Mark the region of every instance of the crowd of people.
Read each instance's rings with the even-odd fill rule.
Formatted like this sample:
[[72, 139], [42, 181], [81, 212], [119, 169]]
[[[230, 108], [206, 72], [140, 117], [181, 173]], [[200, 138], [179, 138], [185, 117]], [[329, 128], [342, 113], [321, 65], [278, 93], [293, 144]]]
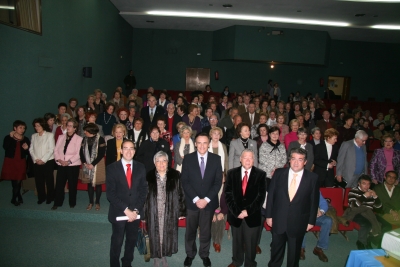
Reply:
[[[281, 266], [287, 241], [289, 266], [295, 266], [301, 258], [305, 260], [304, 233], [316, 225], [322, 226], [317, 245], [313, 252], [323, 262], [329, 261], [324, 252], [328, 248], [330, 228], [334, 219], [346, 225], [351, 220], [360, 224], [357, 243], [357, 249], [371, 248], [371, 242], [379, 247], [381, 235], [395, 224], [400, 226], [400, 190], [397, 186], [400, 172], [400, 128], [395, 111], [390, 109], [386, 116], [379, 112], [376, 119], [360, 106], [353, 110], [346, 104], [339, 109], [334, 104], [327, 108], [319, 95], [302, 97], [299, 92], [290, 95], [286, 102], [282, 100], [281, 91], [277, 83], [269, 81], [267, 93], [246, 92], [234, 94], [226, 86], [219, 95], [212, 93], [209, 85], [202, 91], [195, 91], [189, 100], [181, 93], [173, 100], [165, 90], [156, 95], [151, 86], [142, 97], [136, 88], [124, 95], [121, 86], [117, 88], [110, 99], [98, 88], [88, 97], [86, 104], [79, 106], [77, 98], [71, 98], [68, 103], [59, 103], [57, 114], [47, 113], [31, 122], [35, 132], [30, 139], [24, 135], [28, 125], [19, 119], [13, 123], [12, 130], [4, 139], [5, 156], [1, 176], [5, 180], [11, 180], [12, 190], [11, 203], [16, 206], [22, 205], [21, 184], [29, 171], [35, 179], [37, 194], [37, 204], [53, 204], [52, 211], [62, 207], [67, 181], [70, 209], [76, 206], [78, 180], [87, 185], [88, 199], [87, 210], [101, 210], [100, 202], [104, 183], [110, 204], [109, 219], [113, 226], [110, 254], [110, 266], [120, 266], [119, 258], [125, 233], [125, 252], [122, 262], [123, 266], [131, 264], [140, 218], [147, 226], [150, 238], [151, 255], [155, 266], [168, 266], [166, 258], [177, 252], [177, 220], [186, 218], [185, 250], [187, 255], [183, 265], [189, 267], [198, 252], [205, 266], [212, 266], [208, 255], [212, 239], [214, 251], [220, 252], [226, 221], [232, 226], [233, 262], [228, 266], [255, 266], [256, 254], [262, 253], [259, 245], [264, 221], [272, 228], [271, 260], [269, 266]], [[319, 187], [350, 187], [349, 208], [343, 218], [330, 217], [327, 213], [330, 208], [320, 193]], [[375, 149], [371, 161], [367, 162], [367, 145], [373, 139], [382, 140], [382, 148]], [[131, 74], [125, 78], [127, 83], [135, 83]], [[199, 228], [200, 247], [197, 251], [196, 240]], [[127, 216], [127, 221], [116, 220], [117, 216]]]

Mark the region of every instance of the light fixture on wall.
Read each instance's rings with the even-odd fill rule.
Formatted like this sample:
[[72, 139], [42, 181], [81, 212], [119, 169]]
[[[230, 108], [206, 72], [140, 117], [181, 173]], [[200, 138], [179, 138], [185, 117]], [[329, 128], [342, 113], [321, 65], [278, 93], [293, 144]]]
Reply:
[[274, 67], [273, 63], [272, 65], [271, 63], [270, 68], [273, 69]]

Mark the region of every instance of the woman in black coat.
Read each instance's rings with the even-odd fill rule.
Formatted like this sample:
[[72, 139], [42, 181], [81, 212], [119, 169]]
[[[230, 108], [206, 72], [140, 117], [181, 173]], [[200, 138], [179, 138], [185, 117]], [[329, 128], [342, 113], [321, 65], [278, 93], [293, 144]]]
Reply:
[[[319, 178], [319, 183], [320, 187], [330, 187], [334, 186], [334, 167], [336, 166], [338, 154], [339, 149], [336, 143], [337, 141], [338, 131], [332, 128], [325, 130], [324, 136], [326, 141], [321, 141], [321, 143], [315, 146], [314, 151], [314, 173], [318, 174]], [[328, 146], [332, 146], [331, 154], [332, 155], [328, 156]]]
[[144, 207], [144, 218], [147, 224], [150, 243], [150, 250], [151, 256], [154, 260], [154, 266], [168, 266], [166, 260], [166, 256], [170, 256], [178, 252], [178, 220], [183, 219], [186, 215], [186, 210], [184, 194], [180, 180], [180, 173], [173, 169], [168, 168], [168, 156], [164, 151], [160, 151], [155, 154], [153, 161], [156, 168], [147, 173], [148, 193]]
[[136, 151], [134, 159], [140, 162], [145, 165], [146, 173], [155, 168], [153, 161], [154, 156], [157, 152], [162, 151], [166, 152], [168, 156], [169, 162], [168, 166], [172, 167], [171, 166], [172, 158], [169, 143], [160, 137], [160, 129], [156, 126], [152, 126], [150, 129], [150, 138], [144, 141], [141, 145]]
[[107, 141], [106, 160], [106, 166], [116, 161], [120, 160], [121, 156], [121, 146], [122, 142], [126, 139], [127, 134], [127, 130], [125, 125], [121, 123], [117, 124], [115, 124], [112, 131], [112, 134], [114, 138], [110, 139]]

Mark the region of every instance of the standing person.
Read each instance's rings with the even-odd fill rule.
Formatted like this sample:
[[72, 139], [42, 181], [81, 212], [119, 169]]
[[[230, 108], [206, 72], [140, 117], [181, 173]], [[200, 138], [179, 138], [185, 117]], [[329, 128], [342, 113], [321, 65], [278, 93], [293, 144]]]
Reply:
[[357, 130], [356, 129], [351, 126], [353, 126], [354, 118], [352, 115], [345, 115], [343, 121], [344, 119], [344, 125], [337, 128], [338, 134], [339, 132], [338, 137], [337, 145], [340, 147], [341, 144], [345, 141], [347, 141], [353, 139], [355, 134]]
[[287, 262], [287, 266], [299, 266], [299, 261], [302, 242], [306, 231], [308, 231], [315, 225], [319, 203], [319, 198], [318, 175], [303, 169], [306, 164], [307, 153], [304, 149], [298, 148], [290, 151], [290, 167], [286, 168], [278, 169], [274, 172], [268, 192], [266, 211], [267, 224], [272, 228], [271, 258], [268, 264], [269, 267], [281, 266], [284, 258], [286, 243], [288, 244]]
[[67, 108], [66, 113], [68, 113], [69, 114], [71, 118], [75, 118], [77, 116], [77, 112], [76, 108], [78, 103], [78, 100], [75, 98], [70, 98], [69, 100], [69, 104]]
[[[337, 159], [339, 151], [339, 147], [336, 143], [338, 134], [338, 131], [332, 128], [325, 130], [324, 136], [324, 140], [314, 147], [314, 171], [319, 177], [319, 187], [333, 187], [335, 177], [334, 172], [334, 168], [337, 164]], [[315, 133], [318, 131], [320, 130], [316, 130]]]
[[113, 125], [117, 123], [117, 120], [113, 114], [115, 109], [115, 105], [112, 103], [107, 103], [105, 106], [105, 112], [102, 112], [104, 113], [98, 115], [96, 120], [96, 124], [100, 125], [102, 128], [104, 135], [111, 135]]
[[285, 135], [284, 139], [284, 143], [286, 150], [288, 149], [291, 142], [298, 140], [297, 132], [299, 128], [299, 123], [297, 119], [294, 119], [290, 121], [289, 125], [291, 132]]
[[44, 116], [44, 118], [48, 126], [49, 132], [53, 133], [53, 135], [55, 134], [57, 127], [56, 123], [55, 125], [56, 116], [52, 113], [46, 113]]
[[46, 204], [50, 204], [54, 199], [54, 177], [53, 173], [54, 167], [54, 150], [55, 144], [54, 137], [52, 133], [46, 131], [47, 127], [45, 120], [41, 118], [37, 118], [32, 123], [35, 129], [36, 133], [32, 135], [31, 144], [29, 150], [31, 156], [34, 163], [35, 183], [38, 195], [38, 199], [37, 203], [41, 204], [46, 200]]
[[187, 210], [185, 241], [185, 248], [187, 256], [184, 262], [185, 267], [191, 266], [193, 260], [197, 253], [196, 238], [198, 228], [200, 228], [200, 241], [199, 254], [205, 267], [210, 267], [211, 263], [209, 256], [209, 252], [211, 240], [211, 224], [215, 209], [218, 208], [219, 203], [218, 198], [218, 193], [221, 187], [222, 181], [222, 169], [220, 156], [207, 151], [210, 143], [208, 134], [204, 133], [200, 133], [196, 138], [196, 143], [197, 151], [190, 154], [186, 155], [183, 161], [181, 178], [182, 184], [184, 190]]
[[105, 104], [103, 100], [101, 99], [102, 97], [102, 91], [99, 89], [95, 89], [94, 92], [95, 98], [93, 104], [95, 108], [96, 113], [99, 114], [104, 112], [104, 108]]
[[245, 149], [242, 153], [240, 159], [242, 166], [229, 170], [226, 183], [225, 192], [225, 197], [228, 208], [228, 221], [232, 228], [232, 262], [228, 267], [242, 266], [243, 262], [245, 266], [257, 266], [257, 262], [255, 262], [256, 252], [256, 248], [259, 234], [259, 230], [262, 221], [261, 216], [261, 210], [266, 194], [266, 173], [260, 169], [253, 167], [256, 159], [253, 150]]
[[319, 129], [320, 127], [321, 132], [325, 132], [326, 129], [332, 128], [336, 129], [337, 128], [336, 121], [332, 119], [331, 121], [330, 119], [330, 115], [331, 115], [329, 111], [328, 110], [324, 110], [326, 111], [323, 111], [322, 116], [323, 118], [316, 123], [316, 125]]
[[179, 133], [176, 127], [177, 124], [182, 121], [182, 117], [181, 117], [177, 114], [175, 114], [175, 107], [173, 103], [169, 103], [167, 106], [167, 121], [165, 129], [172, 133], [172, 137], [173, 136]]
[[127, 136], [127, 130], [124, 124], [119, 123], [114, 125], [112, 132], [112, 134], [114, 138], [107, 140], [106, 159], [106, 166], [107, 166], [116, 161], [120, 160], [121, 156], [121, 147], [123, 140], [125, 140]]
[[[92, 123], [97, 125], [98, 129], [99, 127], [99, 132], [100, 136], [104, 137], [104, 132], [103, 134], [102, 126], [96, 123], [97, 117], [98, 116], [96, 112], [94, 111], [90, 111], [85, 114], [86, 124], [84, 126], [89, 123]], [[85, 136], [83, 128], [82, 129], [83, 135], [82, 137], [84, 138]]]
[[320, 144], [322, 140], [321, 139], [321, 132], [319, 128], [317, 127], [315, 127], [311, 129], [311, 131], [312, 139], [307, 141], [307, 142], [311, 144], [314, 148], [315, 150], [316, 145]]
[[362, 173], [366, 174], [368, 170], [367, 153], [365, 144], [368, 139], [368, 135], [362, 130], [358, 130], [355, 135], [355, 138], [351, 140], [343, 142], [339, 150], [337, 162], [336, 174], [336, 178], [340, 183], [344, 177], [347, 182], [347, 188], [352, 188], [356, 186], [358, 182], [358, 178]]
[[77, 186], [80, 167], [81, 166], [80, 153], [81, 144], [83, 138], [76, 133], [78, 126], [78, 122], [72, 118], [67, 121], [67, 132], [59, 137], [54, 150], [54, 158], [57, 165], [59, 165], [57, 170], [55, 194], [55, 201], [52, 210], [55, 210], [63, 205], [65, 194], [65, 185], [68, 180], [69, 192], [69, 202], [70, 208], [74, 208], [76, 206]]
[[85, 120], [86, 114], [86, 110], [85, 106], [81, 106], [77, 108], [77, 114], [76, 118], [75, 118], [78, 123], [78, 127], [76, 131], [76, 132], [79, 136], [83, 138], [84, 136], [83, 128], [86, 123], [86, 118]]
[[[306, 158], [307, 162], [305, 166], [305, 170], [312, 171], [314, 164], [314, 149], [311, 144], [310, 144], [306, 142], [307, 136], [307, 130], [304, 128], [299, 128], [297, 132], [298, 140], [296, 141], [292, 141], [289, 146], [288, 150], [289, 152], [294, 148], [301, 148], [306, 150], [307, 152], [307, 156]], [[290, 158], [287, 160], [290, 161]]]
[[284, 124], [285, 122], [285, 115], [279, 114], [281, 115], [278, 115], [276, 120], [277, 122], [274, 126], [278, 127], [278, 128], [280, 132], [279, 139], [282, 144], [284, 144], [284, 140], [286, 135], [289, 133], [289, 129], [288, 125]]
[[65, 114], [60, 115], [60, 121], [61, 125], [57, 127], [54, 137], [55, 138], [55, 142], [57, 142], [59, 136], [60, 136], [66, 133], [67, 129], [67, 121], [71, 118], [69, 114], [67, 113], [63, 113]]
[[130, 70], [128, 75], [124, 77], [124, 82], [126, 90], [126, 96], [128, 97], [132, 90], [132, 89], [136, 88], [136, 79], [132, 70]]
[[2, 169], [1, 174], [1, 179], [6, 180], [10, 180], [12, 187], [12, 196], [11, 203], [17, 206], [23, 203], [21, 192], [21, 185], [22, 181], [26, 179], [27, 163], [27, 157], [29, 154], [29, 150], [30, 142], [28, 138], [24, 136], [26, 129], [26, 123], [20, 120], [16, 120], [13, 124], [13, 131], [8, 135], [6, 135], [3, 141], [3, 147], [5, 151], [5, 155]]
[[[106, 194], [110, 204], [108, 215], [108, 219], [112, 226], [112, 231], [110, 251], [110, 267], [119, 267], [120, 263], [119, 259], [125, 234], [125, 249], [124, 256], [121, 260], [123, 266], [131, 266], [134, 256], [134, 248], [136, 245], [139, 223], [138, 215], [143, 214], [143, 208], [148, 191], [148, 186], [146, 180], [146, 173], [144, 165], [134, 160], [135, 149], [133, 141], [128, 139], [123, 141], [121, 147], [121, 152], [122, 156], [121, 160], [115, 162], [107, 166], [106, 170], [107, 174], [107, 189]], [[119, 216], [127, 216], [129, 220], [117, 221]]]
[[188, 110], [188, 114], [183, 116], [182, 119], [183, 123], [184, 122], [191, 127], [195, 135], [199, 133], [201, 133], [202, 128], [200, 119], [198, 116], [198, 108], [196, 105], [190, 104]]
[[188, 126], [187, 125], [183, 125], [179, 130], [181, 139], [179, 140], [174, 147], [174, 167], [177, 171], [181, 172], [182, 170], [182, 164], [183, 160], [186, 155], [194, 152], [195, 151], [195, 147], [193, 142], [191, 138], [192, 133], [192, 129]]
[[[80, 156], [82, 164], [83, 164], [82, 169], [83, 175], [82, 179], [82, 183], [88, 184], [89, 205], [87, 206], [87, 210], [91, 210], [94, 204], [97, 211], [100, 209], [100, 199], [102, 192], [102, 184], [104, 184], [106, 179], [105, 172], [105, 164], [104, 157], [106, 150], [106, 144], [104, 138], [98, 134], [99, 129], [96, 124], [88, 123], [84, 128], [85, 137], [83, 138], [82, 145], [80, 151]], [[96, 191], [96, 198], [94, 203], [94, 191]]]
[[164, 267], [168, 266], [166, 256], [170, 257], [173, 254], [177, 253], [178, 249], [178, 226], [177, 221], [184, 218], [186, 214], [185, 199], [180, 180], [180, 173], [172, 168], [168, 168], [168, 155], [162, 151], [158, 151], [155, 155], [153, 160], [156, 168], [147, 173], [148, 192], [144, 209], [144, 219], [147, 224], [150, 246], [150, 257], [154, 259], [154, 266]]
[[239, 135], [239, 138], [230, 142], [229, 155], [229, 160], [228, 169], [239, 167], [241, 162], [240, 161], [241, 154], [244, 149], [249, 149], [253, 151], [255, 155], [255, 166], [258, 166], [258, 155], [257, 142], [251, 139], [250, 138], [250, 129], [249, 125], [245, 123], [242, 123], [237, 126], [236, 130], [238, 135]]
[[141, 145], [143, 142], [144, 141], [148, 139], [147, 133], [148, 132], [143, 129], [142, 130], [143, 124], [143, 119], [141, 118], [136, 118], [134, 121], [134, 126], [132, 131], [132, 135], [129, 139], [133, 140], [135, 145], [135, 150], [138, 150]]
[[148, 106], [142, 108], [140, 117], [142, 118], [144, 123], [143, 125], [143, 129], [148, 133], [149, 133], [149, 128], [152, 126], [156, 125], [157, 120], [159, 116], [161, 116], [165, 113], [164, 109], [160, 106], [156, 106], [157, 101], [155, 97], [154, 96], [150, 96], [148, 100]]

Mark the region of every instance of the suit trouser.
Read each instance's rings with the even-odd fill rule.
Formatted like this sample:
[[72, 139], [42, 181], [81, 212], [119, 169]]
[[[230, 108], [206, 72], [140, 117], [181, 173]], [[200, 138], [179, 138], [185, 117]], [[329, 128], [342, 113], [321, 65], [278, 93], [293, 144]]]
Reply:
[[187, 210], [186, 222], [185, 243], [185, 248], [187, 256], [191, 258], [195, 258], [197, 251], [196, 240], [197, 230], [199, 226], [200, 234], [199, 242], [200, 240], [199, 252], [199, 256], [202, 258], [209, 257], [209, 252], [211, 240], [211, 225], [214, 211], [210, 211], [202, 209], [197, 210]]
[[245, 220], [243, 220], [240, 227], [236, 227], [232, 226], [232, 258], [234, 266], [242, 266], [243, 262], [245, 267], [253, 267], [257, 266], [257, 262], [255, 260], [256, 256], [256, 252], [255, 248], [257, 244], [259, 233], [259, 227], [252, 227], [252, 228], [248, 226]]
[[261, 224], [259, 228], [258, 226], [258, 231], [257, 236], [258, 234], [257, 245], [259, 245], [261, 241], [261, 239], [262, 233], [264, 229], [264, 223], [266, 219], [262, 214], [261, 216]]
[[[34, 164], [35, 183], [38, 195], [38, 201], [43, 201], [47, 200], [48, 202], [53, 201], [54, 197], [54, 178], [53, 174], [54, 168], [54, 159], [48, 161], [43, 165]], [[46, 191], [46, 187], [47, 189], [47, 194]]]
[[124, 239], [126, 235], [124, 256], [121, 260], [123, 266], [131, 266], [131, 262], [133, 261], [134, 255], [134, 247], [135, 249], [138, 233], [138, 229], [140, 220], [136, 220], [132, 222], [122, 221], [112, 222], [112, 231], [110, 253], [110, 267], [120, 267], [119, 257], [120, 258], [121, 249]]
[[279, 267], [282, 265], [285, 253], [286, 243], [288, 244], [287, 263], [287, 267], [299, 267], [299, 261], [301, 249], [302, 242], [304, 237], [305, 232], [304, 230], [304, 234], [298, 237], [291, 237], [287, 235], [287, 231], [282, 234], [278, 234], [272, 231], [272, 239], [271, 254], [271, 258], [268, 264], [269, 267]]
[[62, 206], [64, 201], [65, 193], [65, 185], [68, 180], [69, 192], [69, 206], [76, 206], [77, 186], [80, 167], [79, 165], [77, 166], [58, 166], [56, 181], [55, 195], [55, 199], [54, 206]]

